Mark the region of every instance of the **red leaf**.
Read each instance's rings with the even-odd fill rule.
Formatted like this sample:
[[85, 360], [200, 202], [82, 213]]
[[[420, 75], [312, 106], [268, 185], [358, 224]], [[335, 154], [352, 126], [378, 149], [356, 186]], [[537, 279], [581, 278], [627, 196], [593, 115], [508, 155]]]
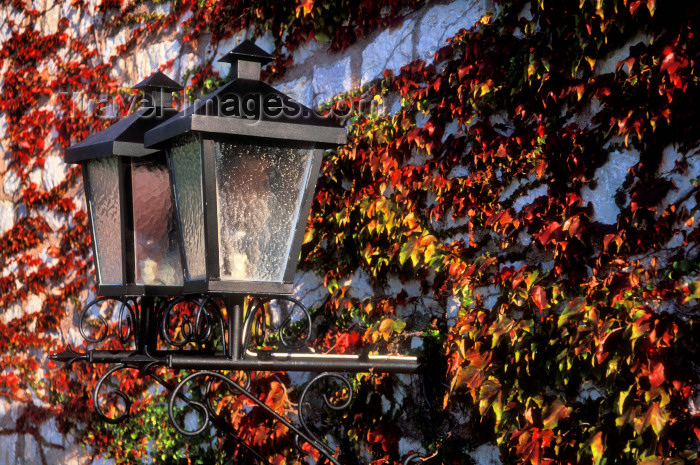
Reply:
[[653, 370], [649, 376], [649, 380], [652, 387], [657, 387], [665, 380], [664, 371], [664, 367], [662, 363], [658, 363]]
[[551, 234], [555, 231], [560, 227], [560, 223], [556, 222], [551, 222], [543, 232], [536, 236], [536, 240], [538, 240], [542, 245], [546, 245], [549, 242]]
[[545, 291], [539, 286], [534, 286], [531, 292], [531, 299], [539, 309], [541, 311], [548, 306], [548, 300]]

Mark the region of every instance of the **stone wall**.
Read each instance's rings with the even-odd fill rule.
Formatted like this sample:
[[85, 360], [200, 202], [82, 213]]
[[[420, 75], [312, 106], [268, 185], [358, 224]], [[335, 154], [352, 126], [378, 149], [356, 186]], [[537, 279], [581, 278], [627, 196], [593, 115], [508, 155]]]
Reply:
[[[271, 84], [306, 105], [315, 107], [328, 101], [336, 95], [356, 89], [378, 77], [387, 69], [397, 73], [402, 66], [416, 59], [431, 61], [435, 51], [462, 28], [472, 28], [487, 11], [497, 9], [489, 0], [432, 1], [417, 11], [407, 13], [396, 27], [374, 32], [341, 52], [329, 53], [325, 44], [313, 41], [293, 52], [294, 62], [282, 77]], [[40, 393], [28, 392], [20, 398], [0, 393], [0, 465], [51, 463], [80, 464], [90, 462], [89, 453], [74, 444], [71, 437], [60, 434], [54, 421], [47, 421], [38, 431], [17, 433], [16, 423], [28, 412], [28, 404], [42, 404]], [[252, 38], [266, 51], [274, 48], [273, 38], [269, 34], [254, 38], [249, 32], [242, 32], [211, 49], [204, 38], [195, 46], [184, 43], [181, 32], [159, 34], [145, 46], [127, 56], [118, 59], [110, 74], [127, 88], [159, 69], [160, 65], [172, 60], [172, 66], [166, 72], [177, 81], [211, 55], [220, 57], [245, 38]], [[597, 170], [595, 187], [584, 187], [580, 197], [593, 208], [593, 220], [605, 224], [614, 224], [620, 211], [629, 201], [622, 190], [629, 168], [639, 162], [639, 153], [623, 144], [611, 144], [609, 161]], [[59, 18], [66, 17], [70, 23], [70, 33], [89, 39], [101, 53], [94, 61], [108, 60], [129, 37], [128, 27], [113, 36], [106, 36], [99, 26], [104, 19], [89, 6], [83, 13], [73, 11], [68, 4], [54, 6], [50, 0], [35, 0], [33, 6], [44, 13], [34, 27], [46, 33], [56, 31]], [[12, 171], [6, 169], [7, 159], [0, 162], [3, 189], [0, 193], [0, 236], [5, 234], [27, 214], [18, 195], [19, 183]], [[502, 201], [511, 203], [517, 212], [548, 191], [536, 178], [516, 181], [503, 192]], [[295, 295], [311, 307], [324, 301], [328, 292], [320, 279], [312, 273], [299, 273], [295, 282]], [[67, 172], [58, 150], [47, 159], [43, 170], [34, 170], [32, 180], [50, 190], [62, 181]], [[40, 308], [47, 295], [31, 295], [27, 299], [0, 310], [0, 318], [7, 324]], [[700, 176], [700, 163], [694, 160], [687, 175], [671, 175], [678, 189], [671, 193], [667, 203], [683, 198], [693, 187], [689, 180]], [[372, 296], [375, 291], [367, 275], [359, 270], [345, 282], [353, 296], [361, 300]], [[648, 41], [648, 37], [636, 37], [607, 59], [596, 64], [597, 73], [608, 73], [629, 54], [629, 48], [640, 42]], [[483, 444], [468, 452], [479, 465], [500, 464], [498, 449], [492, 444]], [[384, 292], [397, 294], [403, 290], [419, 296], [418, 284], [391, 281]], [[75, 318], [68, 318], [57, 338], [62, 343], [78, 343], [78, 334], [70, 327]], [[496, 285], [475, 290], [487, 308], [494, 303], [499, 291]], [[663, 166], [670, 172], [679, 156], [672, 146], [663, 151]], [[443, 309], [448, 319], [455, 319], [460, 305], [458, 297], [453, 297]], [[386, 114], [395, 112], [400, 101], [394, 96], [383, 101], [380, 111]], [[24, 21], [11, 6], [4, 6], [0, 13], [0, 19]], [[592, 108], [576, 116], [578, 124], [586, 126], [597, 110]], [[57, 230], [65, 219], [51, 213], [46, 220]], [[169, 12], [170, 4], [166, 2], [146, 7], [162, 13]], [[421, 447], [419, 443], [406, 440], [401, 453]], [[35, 253], [44, 261], [53, 260], [40, 246]], [[7, 38], [6, 25], [0, 25], [0, 43]], [[215, 64], [215, 70], [225, 75], [227, 65]], [[6, 276], [15, 272], [16, 268], [9, 266], [1, 271]], [[83, 204], [80, 191], [75, 191], [75, 198], [79, 205]], [[435, 224], [436, 228], [453, 228], [456, 224]], [[501, 126], [506, 133], [509, 129], [509, 122], [503, 119]], [[0, 115], [0, 134], [4, 133], [4, 116]], [[453, 171], [452, 176], [465, 175], [464, 168]], [[694, 206], [691, 196], [684, 204], [691, 210]], [[9, 376], [10, 370], [3, 367], [0, 376]], [[415, 163], [420, 164], [421, 154], [417, 153]], [[436, 302], [425, 302], [432, 307], [440, 305]], [[86, 301], [90, 295], [86, 290], [83, 295]], [[451, 133], [459, 131], [455, 124]]]

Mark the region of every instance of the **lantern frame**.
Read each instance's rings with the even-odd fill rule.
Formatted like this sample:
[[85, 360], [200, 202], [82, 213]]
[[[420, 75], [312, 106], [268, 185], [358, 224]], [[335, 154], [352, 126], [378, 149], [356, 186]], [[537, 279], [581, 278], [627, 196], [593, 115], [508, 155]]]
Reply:
[[[88, 219], [92, 241], [93, 253], [96, 259], [97, 286], [97, 294], [104, 296], [142, 295], [161, 296], [173, 296], [182, 294], [183, 285], [179, 284], [145, 284], [136, 282], [136, 267], [134, 231], [134, 198], [131, 186], [132, 166], [132, 159], [144, 160], [153, 157], [163, 157], [162, 161], [167, 162], [166, 155], [161, 150], [144, 147], [143, 136], [147, 130], [176, 115], [178, 111], [172, 106], [172, 93], [181, 90], [181, 86], [161, 72], [155, 72], [132, 88], [146, 93], [142, 103], [144, 107], [101, 131], [66, 149], [64, 159], [65, 163], [79, 163], [82, 171], [85, 197], [88, 204]], [[94, 191], [87, 164], [94, 160], [109, 157], [116, 157], [119, 213], [119, 227], [121, 259], [121, 284], [105, 283], [102, 278], [102, 265], [104, 258], [98, 249], [100, 240], [93, 212]], [[176, 272], [182, 273], [182, 265]]]
[[[146, 132], [143, 144], [148, 148], [161, 148], [167, 152], [172, 177], [173, 195], [177, 206], [186, 293], [221, 293], [255, 295], [287, 295], [291, 294], [306, 223], [313, 198], [316, 180], [320, 171], [324, 150], [344, 144], [347, 140], [346, 129], [299, 103], [260, 80], [261, 65], [271, 61], [272, 57], [249, 41], [245, 41], [219, 61], [232, 63], [233, 80], [184, 109], [181, 113]], [[221, 276], [220, 264], [222, 251], [219, 246], [219, 212], [222, 207], [218, 202], [217, 189], [216, 143], [248, 144], [253, 147], [295, 148], [313, 150], [311, 164], [305, 175], [304, 184], [296, 214], [296, 224], [291, 225], [291, 234], [287, 241], [288, 252], [280, 280], [229, 279]], [[178, 193], [178, 182], [175, 175], [172, 150], [178, 138], [193, 134], [199, 144], [200, 187], [202, 196], [201, 204], [204, 234], [204, 278], [190, 278], [190, 263], [188, 259]]]

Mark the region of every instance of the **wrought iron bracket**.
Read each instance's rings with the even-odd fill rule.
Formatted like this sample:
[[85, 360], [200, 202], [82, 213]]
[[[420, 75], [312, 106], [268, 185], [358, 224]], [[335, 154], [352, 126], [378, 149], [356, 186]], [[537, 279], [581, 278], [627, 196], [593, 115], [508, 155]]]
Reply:
[[[67, 368], [76, 362], [111, 365], [95, 386], [93, 404], [96, 414], [104, 421], [115, 424], [128, 419], [131, 402], [126, 394], [118, 388], [112, 392], [123, 404], [123, 412], [114, 418], [105, 414], [100, 404], [100, 395], [109, 378], [119, 370], [134, 369], [154, 380], [169, 393], [168, 409], [171, 422], [179, 433], [191, 436], [205, 431], [211, 424], [225, 433], [261, 463], [270, 464], [263, 456], [239, 437], [230, 424], [220, 417], [211, 402], [213, 384], [224, 385], [232, 392], [245, 398], [291, 431], [299, 451], [305, 442], [331, 463], [339, 465], [334, 451], [309, 428], [306, 411], [309, 392], [332, 380], [346, 393], [344, 400], [333, 403], [324, 391], [320, 396], [328, 410], [343, 410], [351, 405], [353, 396], [352, 383], [341, 373], [417, 373], [421, 369], [418, 357], [395, 355], [354, 355], [319, 353], [308, 347], [312, 326], [311, 314], [302, 303], [290, 297], [268, 297], [251, 301], [250, 310], [244, 315], [244, 297], [207, 295], [166, 298], [141, 297], [99, 298], [87, 304], [81, 313], [79, 331], [87, 343], [98, 344], [107, 339], [110, 327], [116, 331], [116, 338], [126, 349], [95, 349], [79, 352], [69, 345], [63, 352], [50, 355], [50, 359], [64, 363]], [[253, 395], [250, 390], [250, 373], [256, 371], [293, 371], [318, 373], [303, 389], [298, 401], [297, 426]], [[189, 407], [201, 420], [196, 430], [188, 431], [179, 423], [177, 411]], [[159, 366], [177, 372], [188, 369], [193, 371], [175, 384], [155, 372]], [[194, 384], [203, 387], [198, 399], [186, 395]], [[244, 373], [244, 384], [222, 372]], [[105, 316], [99, 311], [105, 307], [111, 307], [111, 316]], [[222, 313], [221, 302], [227, 310]]]

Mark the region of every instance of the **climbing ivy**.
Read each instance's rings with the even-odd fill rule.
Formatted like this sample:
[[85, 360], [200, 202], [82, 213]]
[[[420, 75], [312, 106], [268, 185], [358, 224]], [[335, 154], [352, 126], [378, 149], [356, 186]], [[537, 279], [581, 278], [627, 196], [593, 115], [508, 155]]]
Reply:
[[[464, 451], [488, 441], [498, 444], [503, 463], [696, 463], [700, 436], [697, 302], [700, 292], [698, 272], [697, 182], [683, 188], [673, 181], [689, 178], [698, 154], [698, 7], [639, 0], [501, 1], [471, 29], [458, 32], [428, 63], [418, 60], [324, 106], [323, 110], [349, 126], [349, 143], [325, 157], [302, 249], [301, 266], [320, 275], [331, 297], [314, 313], [318, 348], [341, 351], [414, 352], [429, 360], [423, 383], [404, 377], [359, 375], [352, 380], [358, 394], [350, 410], [332, 417], [342, 463], [400, 463], [408, 457], [398, 444], [402, 437], [420, 437], [428, 463], [470, 463]], [[194, 48], [205, 39], [214, 45], [247, 27], [252, 35], [273, 34], [278, 59], [265, 70], [268, 80], [280, 78], [297, 48], [312, 39], [337, 52], [377, 29], [393, 26], [425, 2], [365, 1], [244, 2], [174, 1], [167, 13], [157, 14], [142, 1], [105, 0], [97, 4], [98, 26], [114, 32], [129, 27], [129, 39], [105, 64], [91, 39], [72, 36], [70, 18], [60, 16], [55, 33], [45, 35], [29, 26], [46, 14], [18, 1], [0, 3], [18, 13], [4, 22], [11, 34], [0, 48], [3, 88], [0, 107], [5, 123], [5, 177], [18, 179], [14, 200], [27, 210], [0, 239], [3, 249], [0, 306], [26, 305], [35, 294], [44, 297], [43, 306], [0, 325], [0, 396], [27, 403], [15, 431], [34, 435], [49, 418], [86, 445], [87, 452], [128, 464], [151, 457], [162, 463], [187, 463], [225, 457], [246, 461], [244, 450], [224, 437], [186, 442], [165, 425], [164, 404], [147, 383], [125, 372], [120, 386], [134, 401], [131, 419], [117, 427], [99, 425], [91, 415], [92, 389], [103, 371], [87, 366], [41, 371], [45, 353], [60, 350], [56, 337], [62, 320], [79, 304], [93, 271], [78, 169], [69, 169], [61, 183], [46, 189], [36, 181], [53, 149], [81, 139], [106, 124], [74, 109], [67, 89], [79, 88], [94, 94], [126, 95], [109, 75], [116, 62], [159, 33], [181, 27], [184, 41]], [[285, 430], [251, 411], [247, 402], [233, 395], [220, 400], [220, 411], [247, 442], [263, 450], [274, 464], [304, 462]], [[614, 225], [596, 221], [596, 206], [584, 201], [583, 190], [596, 190], [599, 170], [627, 150], [640, 154], [617, 195], [620, 212]], [[294, 410], [283, 373], [254, 375], [253, 388], [270, 407], [287, 415]], [[194, 93], [220, 84], [209, 57], [190, 76], [188, 92]], [[376, 292], [360, 300], [352, 292], [353, 279], [367, 279]], [[354, 111], [370, 100], [393, 110], [385, 113]], [[630, 52], [609, 71], [606, 62], [621, 48]], [[68, 3], [78, 13], [89, 5], [75, 0]], [[521, 202], [531, 189], [541, 195]], [[409, 349], [414, 337], [423, 345]], [[679, 154], [669, 167], [669, 153]]]

